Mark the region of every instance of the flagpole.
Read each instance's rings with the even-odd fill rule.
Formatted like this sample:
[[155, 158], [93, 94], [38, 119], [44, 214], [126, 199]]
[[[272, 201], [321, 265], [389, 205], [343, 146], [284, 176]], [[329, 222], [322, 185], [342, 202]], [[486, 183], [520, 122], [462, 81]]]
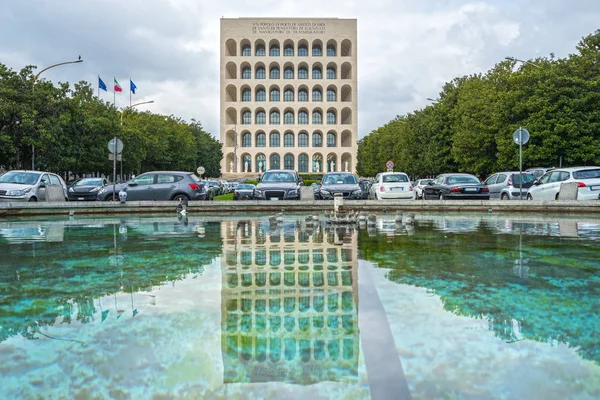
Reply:
[[116, 90], [114, 82], [116, 82], [116, 77], [112, 77], [114, 78], [113, 87], [113, 92], [114, 96], [113, 101], [113, 106], [117, 107], [116, 106]]
[[99, 99], [100, 85], [100, 77], [98, 74], [98, 95], [97, 95]]
[[130, 108], [131, 106], [132, 102], [132, 98], [131, 83], [131, 77], [130, 80]]

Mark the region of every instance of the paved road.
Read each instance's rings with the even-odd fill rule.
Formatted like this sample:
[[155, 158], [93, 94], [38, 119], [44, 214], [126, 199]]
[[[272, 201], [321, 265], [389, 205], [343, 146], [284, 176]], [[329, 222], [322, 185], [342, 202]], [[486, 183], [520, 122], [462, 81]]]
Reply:
[[314, 196], [312, 187], [303, 187], [305, 186], [301, 187], [301, 191], [300, 193], [302, 202], [303, 201], [309, 201], [314, 200]]

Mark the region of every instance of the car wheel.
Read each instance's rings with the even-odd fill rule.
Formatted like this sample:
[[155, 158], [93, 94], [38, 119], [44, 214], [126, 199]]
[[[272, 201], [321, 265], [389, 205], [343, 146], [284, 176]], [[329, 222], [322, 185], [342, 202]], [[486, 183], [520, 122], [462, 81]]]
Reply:
[[505, 200], [503, 201], [509, 200], [509, 198], [507, 194], [505, 193], [504, 192], [501, 196], [501, 200]]
[[184, 200], [189, 200], [189, 197], [187, 195], [181, 194], [177, 194], [179, 195], [175, 195], [171, 200], [177, 201]]
[[528, 194], [526, 198], [528, 200], [533, 200], [533, 198], [531, 194]]
[[33, 197], [29, 198], [28, 202], [37, 202], [37, 198]]

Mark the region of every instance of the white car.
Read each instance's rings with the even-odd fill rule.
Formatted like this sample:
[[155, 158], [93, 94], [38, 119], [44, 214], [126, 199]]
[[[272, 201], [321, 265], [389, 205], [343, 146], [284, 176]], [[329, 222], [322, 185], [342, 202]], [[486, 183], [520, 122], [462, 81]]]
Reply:
[[386, 199], [413, 199], [414, 195], [414, 191], [407, 174], [400, 172], [386, 172], [377, 174], [370, 190], [371, 199], [381, 200]]
[[433, 179], [421, 179], [417, 181], [416, 180], [414, 187], [415, 200], [416, 199], [421, 199], [423, 196], [423, 191], [424, 187], [428, 185], [432, 182], [433, 182]]
[[542, 176], [529, 190], [527, 197], [528, 200], [558, 200], [560, 189], [562, 183], [574, 182], [578, 182], [578, 189], [577, 200], [598, 200], [600, 197], [600, 167], [574, 167], [572, 168], [560, 168], [551, 170]]
[[29, 202], [46, 201], [46, 187], [49, 185], [58, 185], [62, 186], [64, 194], [64, 200], [68, 201], [67, 187], [64, 181], [59, 175], [52, 173], [39, 171], [19, 170], [14, 170], [6, 173], [0, 177], [0, 202]]

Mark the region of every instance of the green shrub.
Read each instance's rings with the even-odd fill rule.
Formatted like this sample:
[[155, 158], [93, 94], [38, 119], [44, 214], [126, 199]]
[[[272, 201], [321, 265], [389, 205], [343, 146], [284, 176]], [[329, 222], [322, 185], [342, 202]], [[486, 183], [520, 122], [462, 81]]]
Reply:
[[303, 181], [305, 186], [310, 186], [314, 183], [318, 181], [316, 180], [305, 180]]
[[251, 184], [256, 185], [258, 184], [258, 181], [256, 180], [247, 180], [243, 183], [247, 184]]
[[216, 196], [214, 197], [214, 201], [232, 201], [234, 196], [233, 193], [229, 193], [227, 194]]
[[300, 177], [305, 181], [309, 180], [313, 180], [317, 181], [322, 180], [323, 174], [299, 174]]

